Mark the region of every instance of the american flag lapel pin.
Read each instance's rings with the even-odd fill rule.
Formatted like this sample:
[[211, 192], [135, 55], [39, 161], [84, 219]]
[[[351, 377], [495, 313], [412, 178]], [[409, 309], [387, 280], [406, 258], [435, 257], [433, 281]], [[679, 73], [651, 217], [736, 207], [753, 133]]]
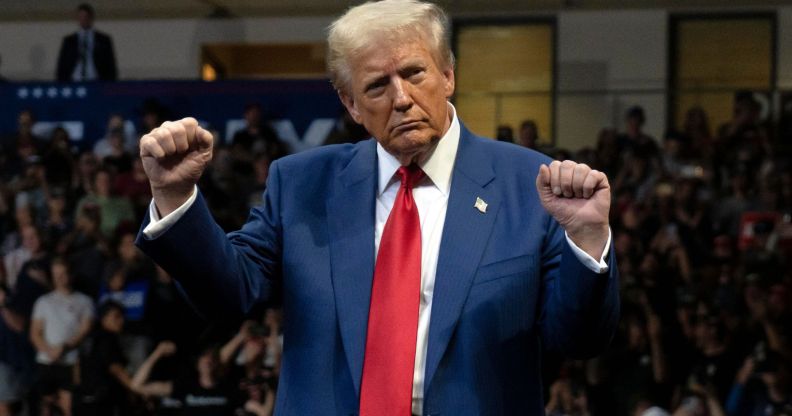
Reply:
[[487, 208], [487, 204], [484, 200], [479, 197], [477, 197], [474, 207], [480, 211], [482, 213], [486, 213]]

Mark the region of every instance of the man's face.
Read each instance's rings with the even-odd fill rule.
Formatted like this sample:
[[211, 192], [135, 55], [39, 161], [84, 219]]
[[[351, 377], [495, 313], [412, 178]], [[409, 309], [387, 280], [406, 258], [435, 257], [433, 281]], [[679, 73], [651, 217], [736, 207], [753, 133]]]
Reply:
[[68, 270], [65, 265], [58, 263], [54, 263], [51, 267], [51, 273], [52, 277], [53, 285], [56, 289], [65, 289], [70, 287], [70, 279]]
[[450, 125], [449, 111], [447, 100], [454, 92], [454, 74], [452, 68], [440, 68], [432, 55], [430, 47], [418, 36], [411, 40], [396, 45], [384, 42], [377, 43], [350, 59], [351, 81], [346, 91], [339, 92], [342, 101], [356, 122], [363, 125], [387, 151], [399, 159], [402, 164], [408, 164], [425, 154], [443, 135]]
[[93, 23], [93, 18], [90, 13], [84, 10], [79, 10], [77, 13], [77, 17], [78, 23], [81, 28], [86, 30], [91, 28]]

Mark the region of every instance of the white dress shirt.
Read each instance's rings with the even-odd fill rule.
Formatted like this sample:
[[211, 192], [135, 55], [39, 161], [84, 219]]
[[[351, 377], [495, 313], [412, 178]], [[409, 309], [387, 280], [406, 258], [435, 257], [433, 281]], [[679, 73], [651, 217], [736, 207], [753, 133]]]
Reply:
[[[94, 33], [93, 29], [82, 29], [77, 32], [78, 50], [78, 56], [77, 63], [72, 73], [72, 80], [78, 82], [96, 80], [98, 77], [93, 57], [94, 45]], [[82, 53], [85, 53], [85, 76], [82, 75], [83, 64], [80, 58]], [[84, 47], [86, 51], [82, 51]]]
[[[412, 192], [418, 210], [421, 229], [422, 252], [421, 271], [421, 288], [414, 374], [412, 413], [422, 416], [423, 388], [432, 301], [441, 240], [446, 214], [454, 164], [460, 137], [460, 124], [453, 105], [449, 103], [452, 119], [451, 126], [438, 143], [430, 156], [423, 161], [420, 165], [426, 176], [415, 187]], [[378, 143], [377, 147], [379, 179], [376, 199], [375, 222], [375, 248], [378, 252], [381, 236], [400, 186], [399, 178], [395, 174], [401, 163]], [[149, 239], [155, 238], [163, 233], [180, 218], [197, 197], [195, 191], [190, 199], [175, 211], [160, 220], [153, 201], [150, 206], [151, 223], [142, 232]], [[610, 250], [610, 233], [601, 259], [597, 261], [579, 248], [567, 237], [568, 242], [576, 256], [586, 267], [597, 273], [604, 273], [609, 269], [604, 260]], [[526, 192], [535, 192], [530, 184], [526, 184]]]

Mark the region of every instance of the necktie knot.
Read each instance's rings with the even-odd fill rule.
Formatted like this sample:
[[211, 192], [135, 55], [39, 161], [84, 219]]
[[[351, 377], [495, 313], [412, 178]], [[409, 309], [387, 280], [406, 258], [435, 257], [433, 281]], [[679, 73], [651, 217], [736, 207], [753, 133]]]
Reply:
[[423, 171], [418, 165], [413, 163], [407, 166], [400, 166], [397, 172], [401, 179], [401, 186], [410, 189], [414, 188], [415, 186], [425, 175]]

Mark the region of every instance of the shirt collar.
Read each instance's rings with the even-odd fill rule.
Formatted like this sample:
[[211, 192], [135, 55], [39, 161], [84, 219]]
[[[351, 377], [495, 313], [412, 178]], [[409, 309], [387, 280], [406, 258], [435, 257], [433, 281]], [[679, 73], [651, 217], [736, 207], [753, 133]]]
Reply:
[[[460, 124], [454, 106], [448, 102], [449, 110], [452, 115], [451, 125], [444, 135], [430, 152], [430, 156], [420, 163], [420, 167], [435, 186], [447, 196], [450, 191], [451, 177], [460, 137]], [[377, 143], [378, 166], [379, 172], [378, 195], [383, 193], [394, 179], [394, 175], [401, 165], [397, 159]]]

